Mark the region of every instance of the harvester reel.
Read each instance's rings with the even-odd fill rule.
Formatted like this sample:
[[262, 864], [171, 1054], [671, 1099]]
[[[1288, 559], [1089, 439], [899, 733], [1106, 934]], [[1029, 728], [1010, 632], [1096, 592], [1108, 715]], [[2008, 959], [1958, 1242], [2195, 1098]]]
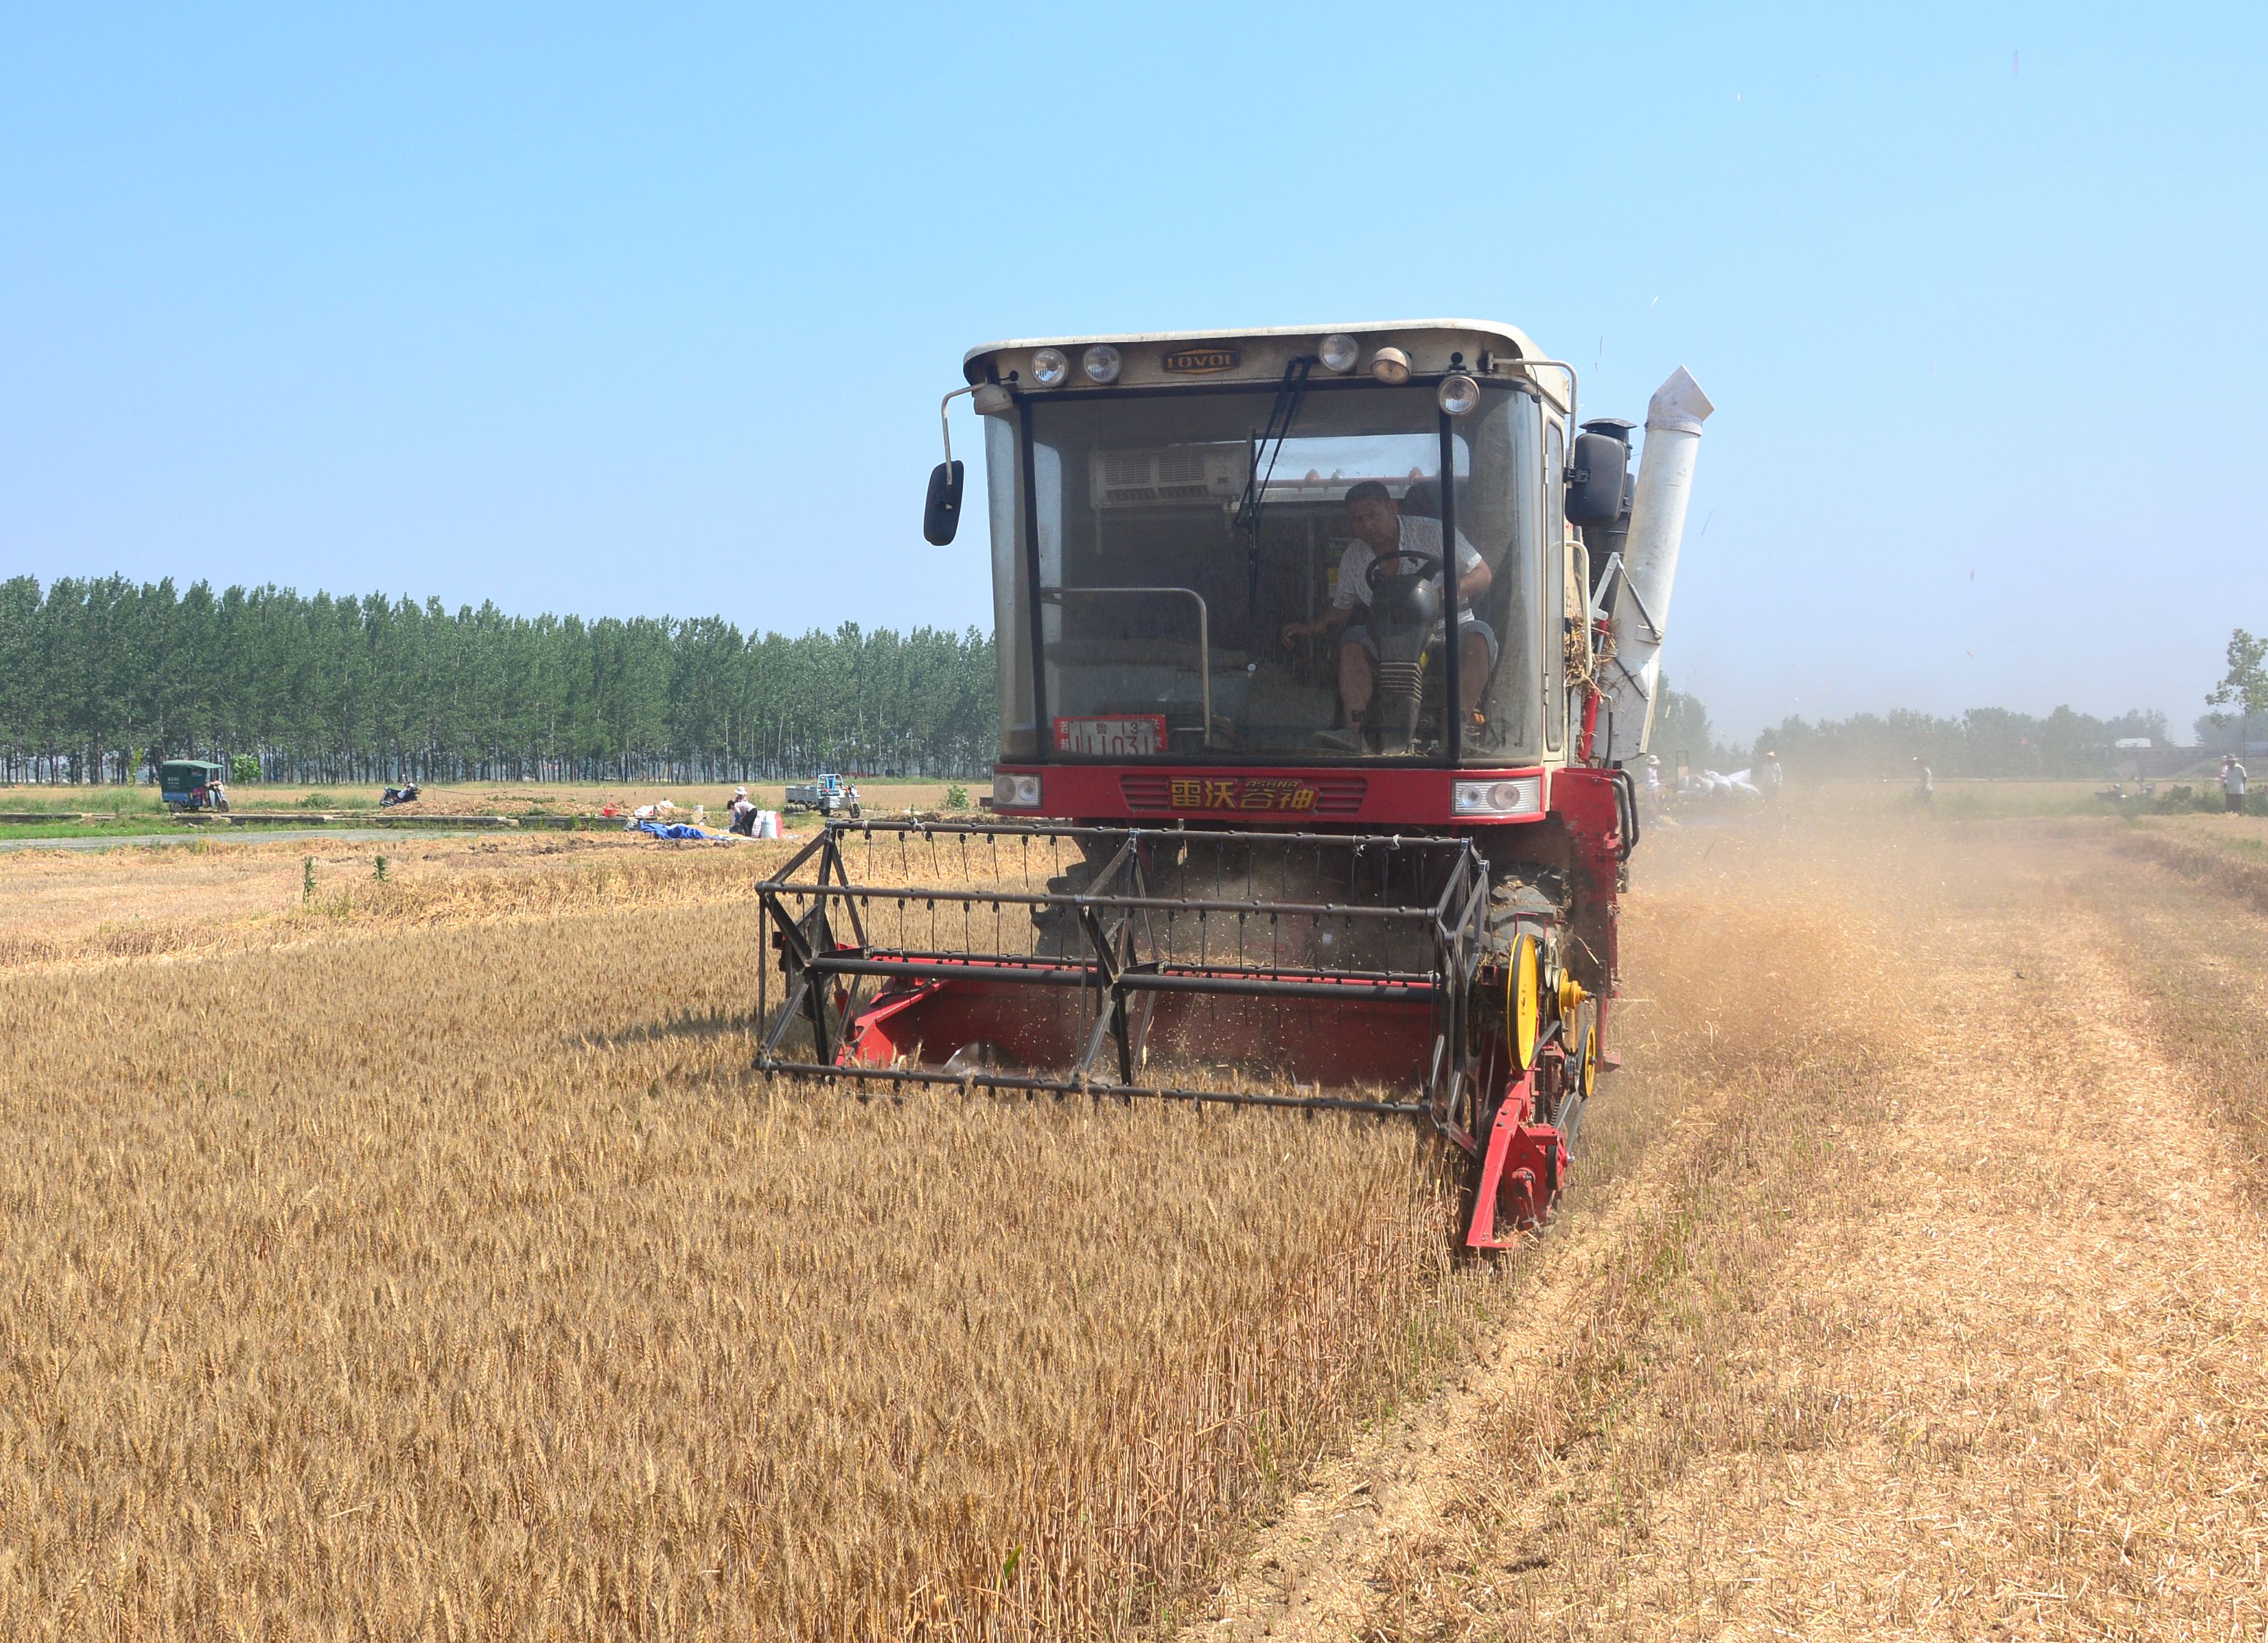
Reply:
[[1014, 822], [836, 822], [757, 888], [785, 997], [773, 1000], [769, 969], [758, 971], [758, 1010], [768, 1028], [757, 1069], [866, 1086], [928, 1084], [1376, 1114], [1418, 1119], [1468, 1148], [1484, 1094], [1472, 1009], [1486, 952], [1487, 867], [1469, 839], [1419, 836], [1167, 830]]
[[1540, 882], [1515, 869], [1498, 883], [1469, 837], [1211, 829], [1176, 831], [1004, 822], [835, 823], [755, 888], [779, 967], [758, 967], [759, 1072], [822, 1079], [851, 1092], [922, 1087], [1359, 1113], [1414, 1120], [1473, 1160], [1470, 1249], [1504, 1249], [1549, 1215], [1575, 1125], [1596, 1079], [1598, 1006], [1565, 973], [1551, 899]]

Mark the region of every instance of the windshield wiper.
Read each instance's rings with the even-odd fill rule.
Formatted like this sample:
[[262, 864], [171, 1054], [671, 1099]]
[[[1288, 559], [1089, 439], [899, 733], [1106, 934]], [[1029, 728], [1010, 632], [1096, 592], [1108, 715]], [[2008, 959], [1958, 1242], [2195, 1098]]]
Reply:
[[1248, 545], [1248, 615], [1256, 611], [1258, 600], [1260, 523], [1266, 490], [1285, 440], [1302, 408], [1314, 357], [1302, 355], [1288, 363], [1271, 406], [1267, 424], [1252, 446], [1251, 469], [1235, 515], [1234, 528], [1245, 534]]
[[1235, 516], [1235, 529], [1250, 533], [1256, 541], [1265, 490], [1285, 439], [1300, 413], [1306, 394], [1309, 372], [1314, 361], [1312, 357], [1300, 357], [1289, 363], [1273, 401], [1266, 426], [1254, 443], [1252, 468]]

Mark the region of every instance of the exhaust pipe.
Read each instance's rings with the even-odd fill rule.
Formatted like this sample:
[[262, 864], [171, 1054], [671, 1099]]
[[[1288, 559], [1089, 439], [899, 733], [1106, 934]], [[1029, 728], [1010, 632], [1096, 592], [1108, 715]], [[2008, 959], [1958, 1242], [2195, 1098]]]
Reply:
[[1616, 655], [1608, 668], [1609, 732], [1604, 754], [1609, 763], [1619, 765], [1640, 757], [1646, 750], [1674, 584], [1703, 424], [1716, 408], [1682, 365], [1658, 388], [1649, 402], [1643, 450], [1619, 574], [1605, 590]]

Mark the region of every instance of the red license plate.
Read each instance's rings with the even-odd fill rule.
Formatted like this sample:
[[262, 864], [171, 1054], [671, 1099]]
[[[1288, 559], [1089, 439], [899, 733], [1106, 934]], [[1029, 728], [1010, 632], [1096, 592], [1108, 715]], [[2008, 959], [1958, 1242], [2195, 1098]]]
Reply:
[[1167, 722], [1161, 714], [1095, 717], [1057, 717], [1054, 719], [1055, 746], [1057, 751], [1106, 757], [1151, 757], [1163, 751]]

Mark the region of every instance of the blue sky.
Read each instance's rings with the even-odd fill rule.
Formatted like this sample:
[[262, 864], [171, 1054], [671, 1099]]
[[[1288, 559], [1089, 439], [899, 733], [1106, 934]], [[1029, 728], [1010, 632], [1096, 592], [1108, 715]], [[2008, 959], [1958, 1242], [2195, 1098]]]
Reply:
[[990, 610], [977, 533], [938, 551], [917, 531], [938, 402], [967, 346], [998, 337], [1462, 313], [1506, 319], [1586, 367], [1585, 410], [1639, 417], [1649, 389], [1683, 363], [1714, 397], [1668, 653], [1731, 728], [1890, 706], [2201, 710], [2230, 626], [2268, 627], [2268, 524], [2257, 454], [2268, 434], [2268, 133], [2263, 12], [2241, 8], [1203, 6], [728, 9], [659, 18], [623, 7], [11, 7], [0, 11], [0, 573], [205, 577], [598, 614], [719, 612], [746, 626], [983, 624]]

